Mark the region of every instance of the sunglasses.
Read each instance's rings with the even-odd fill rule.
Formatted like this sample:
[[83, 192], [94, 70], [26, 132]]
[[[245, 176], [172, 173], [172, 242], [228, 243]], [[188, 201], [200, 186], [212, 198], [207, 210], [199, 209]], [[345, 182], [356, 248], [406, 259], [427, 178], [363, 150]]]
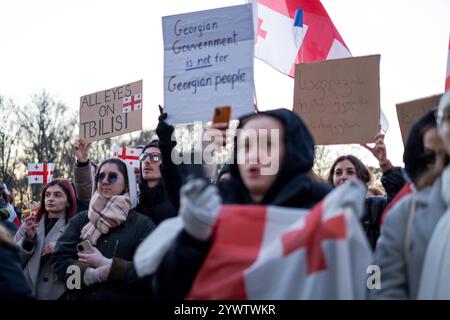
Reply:
[[108, 184], [114, 184], [118, 179], [119, 178], [117, 173], [111, 173], [107, 175], [103, 172], [102, 172], [97, 175], [96, 179], [98, 183], [104, 183], [105, 177]]
[[148, 158], [150, 158], [150, 161], [153, 162], [159, 162], [161, 159], [161, 154], [159, 153], [142, 153], [139, 158], [140, 161], [143, 162]]

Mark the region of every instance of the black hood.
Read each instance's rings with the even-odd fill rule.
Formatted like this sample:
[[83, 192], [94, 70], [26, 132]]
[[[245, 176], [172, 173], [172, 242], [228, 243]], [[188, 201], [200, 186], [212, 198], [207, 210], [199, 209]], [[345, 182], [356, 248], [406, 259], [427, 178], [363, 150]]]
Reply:
[[[238, 128], [242, 128], [245, 123], [250, 119], [254, 117], [264, 115], [276, 118], [282, 122], [284, 129], [285, 157], [283, 163], [280, 163], [280, 170], [273, 184], [261, 203], [280, 203], [276, 199], [288, 197], [294, 193], [298, 193], [306, 184], [309, 190], [311, 186], [317, 184], [311, 178], [308, 173], [312, 169], [314, 161], [314, 141], [312, 136], [306, 126], [297, 114], [287, 109], [276, 109], [274, 110], [266, 111], [255, 114], [246, 115], [239, 119], [240, 121]], [[239, 172], [237, 162], [237, 144], [235, 139], [234, 162], [229, 167], [233, 179], [244, 191], [248, 192], [244, 185]], [[319, 191], [317, 195], [321, 197], [330, 189], [325, 187], [326, 191]]]

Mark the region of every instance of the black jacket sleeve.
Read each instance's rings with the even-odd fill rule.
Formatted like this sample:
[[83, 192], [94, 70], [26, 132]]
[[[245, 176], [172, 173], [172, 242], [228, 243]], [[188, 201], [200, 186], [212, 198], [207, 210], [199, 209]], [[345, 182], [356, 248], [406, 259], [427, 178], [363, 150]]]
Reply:
[[196, 276], [207, 255], [211, 245], [211, 241], [199, 241], [190, 236], [185, 230], [182, 230], [166, 254], [154, 275], [152, 281], [153, 292], [157, 298], [168, 299], [184, 299], [189, 292]]
[[182, 179], [180, 169], [172, 160], [172, 152], [176, 145], [176, 141], [171, 138], [174, 131], [174, 127], [165, 122], [167, 114], [165, 113], [159, 117], [159, 122], [156, 131], [159, 141], [159, 145], [162, 157], [161, 172], [162, 180], [170, 201], [177, 210], [179, 209], [179, 192], [182, 185]]
[[400, 167], [393, 167], [384, 172], [381, 178], [381, 182], [387, 194], [388, 202], [390, 202], [402, 188], [406, 182], [406, 181], [403, 175], [403, 169]]

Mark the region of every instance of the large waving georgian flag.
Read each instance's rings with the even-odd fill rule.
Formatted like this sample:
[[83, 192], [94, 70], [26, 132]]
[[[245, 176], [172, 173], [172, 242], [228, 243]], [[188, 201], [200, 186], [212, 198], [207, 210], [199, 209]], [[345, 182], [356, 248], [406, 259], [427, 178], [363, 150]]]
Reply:
[[[254, 13], [257, 18], [257, 24], [255, 56], [279, 71], [294, 78], [294, 67], [296, 63], [317, 61], [351, 57], [350, 51], [331, 20], [322, 4], [319, 0], [249, 0], [255, 6]], [[293, 36], [293, 31], [297, 25], [294, 20], [298, 8], [303, 10], [302, 28], [303, 40], [298, 43], [297, 37]]]
[[349, 183], [336, 189], [310, 211], [268, 206], [225, 206], [219, 216], [216, 226], [214, 242], [205, 262], [197, 275], [188, 298], [195, 299], [365, 299], [367, 268], [371, 262], [371, 250], [358, 218], [363, 209], [364, 189], [358, 183]]

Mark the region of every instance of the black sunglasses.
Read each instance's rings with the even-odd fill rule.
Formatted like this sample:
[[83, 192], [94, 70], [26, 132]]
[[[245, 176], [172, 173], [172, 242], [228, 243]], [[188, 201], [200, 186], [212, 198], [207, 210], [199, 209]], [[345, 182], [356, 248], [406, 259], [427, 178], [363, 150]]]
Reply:
[[143, 162], [148, 158], [150, 158], [150, 161], [153, 162], [157, 162], [161, 160], [161, 154], [159, 153], [142, 153], [139, 158], [140, 161]]
[[114, 184], [118, 179], [118, 174], [113, 172], [107, 175], [103, 172], [102, 172], [98, 174], [96, 178], [98, 184], [99, 183], [103, 183], [106, 177], [107, 183], [112, 184]]

